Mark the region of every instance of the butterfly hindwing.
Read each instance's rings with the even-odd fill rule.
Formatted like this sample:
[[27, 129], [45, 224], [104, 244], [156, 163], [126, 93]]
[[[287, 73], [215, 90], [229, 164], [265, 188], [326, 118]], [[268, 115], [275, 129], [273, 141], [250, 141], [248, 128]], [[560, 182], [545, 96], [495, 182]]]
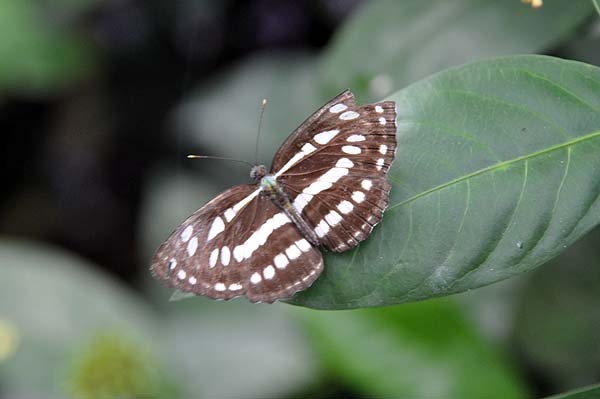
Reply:
[[306, 240], [291, 222], [282, 228], [270, 238], [268, 245], [262, 250], [258, 252], [249, 267], [249, 283], [245, 294], [252, 303], [257, 301], [270, 303], [276, 300], [288, 298], [298, 291], [306, 289], [316, 280], [323, 270], [323, 259], [321, 253]]
[[[240, 185], [232, 188], [219, 195], [183, 222], [159, 248], [153, 260], [152, 269], [154, 275], [180, 290], [219, 299], [228, 299], [245, 294], [253, 302], [268, 302], [287, 297], [311, 284], [319, 276], [323, 265], [320, 253], [310, 245], [306, 246], [305, 241], [286, 215], [281, 211], [254, 185]], [[287, 252], [289, 268], [285, 274], [277, 272], [285, 269], [283, 259], [279, 254]]]

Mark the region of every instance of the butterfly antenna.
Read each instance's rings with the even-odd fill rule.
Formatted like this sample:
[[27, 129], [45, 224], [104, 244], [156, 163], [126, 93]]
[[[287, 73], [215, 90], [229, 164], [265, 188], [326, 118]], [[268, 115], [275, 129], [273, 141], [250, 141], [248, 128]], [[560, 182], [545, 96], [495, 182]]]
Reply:
[[255, 165], [259, 164], [258, 163], [258, 159], [259, 143], [262, 126], [262, 122], [265, 109], [267, 104], [267, 100], [263, 99], [261, 103], [261, 109], [259, 119], [257, 136], [255, 146]]
[[210, 159], [223, 160], [237, 162], [246, 164], [250, 166], [250, 167], [254, 167], [254, 165], [248, 161], [231, 158], [205, 155], [197, 155], [191, 154], [186, 156], [189, 159]]

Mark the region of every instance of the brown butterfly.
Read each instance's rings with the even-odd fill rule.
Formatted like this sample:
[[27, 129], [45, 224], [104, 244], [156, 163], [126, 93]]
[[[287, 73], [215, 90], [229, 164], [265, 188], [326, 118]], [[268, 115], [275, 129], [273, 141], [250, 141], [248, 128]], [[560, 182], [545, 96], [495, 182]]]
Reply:
[[262, 165], [253, 167], [250, 175], [256, 183], [235, 186], [220, 194], [185, 220], [156, 251], [151, 268], [153, 275], [179, 290], [218, 299], [228, 299], [243, 295], [253, 302], [271, 302], [289, 297], [311, 285], [323, 271], [323, 257], [316, 247], [323, 246], [335, 252], [346, 251], [365, 239], [380, 220], [387, 205], [390, 186], [386, 179], [387, 172], [394, 159], [396, 146], [395, 102], [390, 101], [358, 106], [351, 91], [344, 91], [315, 112], [291, 134], [275, 154], [270, 172]]

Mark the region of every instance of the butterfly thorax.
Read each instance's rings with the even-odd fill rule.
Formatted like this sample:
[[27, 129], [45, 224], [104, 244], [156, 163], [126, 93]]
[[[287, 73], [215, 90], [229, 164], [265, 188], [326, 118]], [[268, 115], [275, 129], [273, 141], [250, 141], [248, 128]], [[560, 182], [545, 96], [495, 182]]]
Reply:
[[300, 231], [305, 238], [312, 244], [316, 246], [320, 245], [318, 237], [312, 228], [311, 228], [292, 204], [288, 196], [277, 182], [275, 175], [265, 175], [260, 180], [260, 185], [264, 194], [269, 197], [276, 206], [286, 213], [286, 214]]

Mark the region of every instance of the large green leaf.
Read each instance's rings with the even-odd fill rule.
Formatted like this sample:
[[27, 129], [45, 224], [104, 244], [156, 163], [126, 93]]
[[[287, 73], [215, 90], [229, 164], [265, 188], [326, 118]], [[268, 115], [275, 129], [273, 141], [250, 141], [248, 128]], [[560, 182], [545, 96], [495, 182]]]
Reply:
[[404, 89], [389, 98], [396, 101], [398, 112], [398, 151], [389, 178], [393, 185], [389, 207], [380, 226], [376, 227], [370, 238], [353, 251], [337, 255], [327, 254], [325, 271], [312, 287], [295, 298], [294, 303], [317, 308], [332, 309], [388, 305], [455, 293], [486, 285], [535, 268], [553, 257], [600, 222], [600, 69], [588, 65], [542, 56], [517, 56], [478, 62], [443, 72]]
[[337, 34], [325, 57], [323, 65], [323, 81], [331, 95], [343, 87], [351, 87], [364, 99], [376, 100], [412, 82], [448, 67], [485, 57], [540, 52], [559, 42], [572, 32], [592, 11], [590, 0], [560, 1], [546, 1], [543, 7], [535, 10], [517, 0], [502, 1], [492, 0], [456, 0], [450, 1], [388, 0], [367, 3]]
[[492, 347], [481, 339], [474, 328], [462, 318], [459, 309], [448, 300], [436, 300], [388, 308], [333, 312], [298, 310], [298, 314], [305, 323], [312, 342], [321, 359], [332, 373], [351, 387], [364, 393], [367, 397], [396, 398], [477, 398], [500, 399], [521, 398], [526, 396], [521, 382]]

